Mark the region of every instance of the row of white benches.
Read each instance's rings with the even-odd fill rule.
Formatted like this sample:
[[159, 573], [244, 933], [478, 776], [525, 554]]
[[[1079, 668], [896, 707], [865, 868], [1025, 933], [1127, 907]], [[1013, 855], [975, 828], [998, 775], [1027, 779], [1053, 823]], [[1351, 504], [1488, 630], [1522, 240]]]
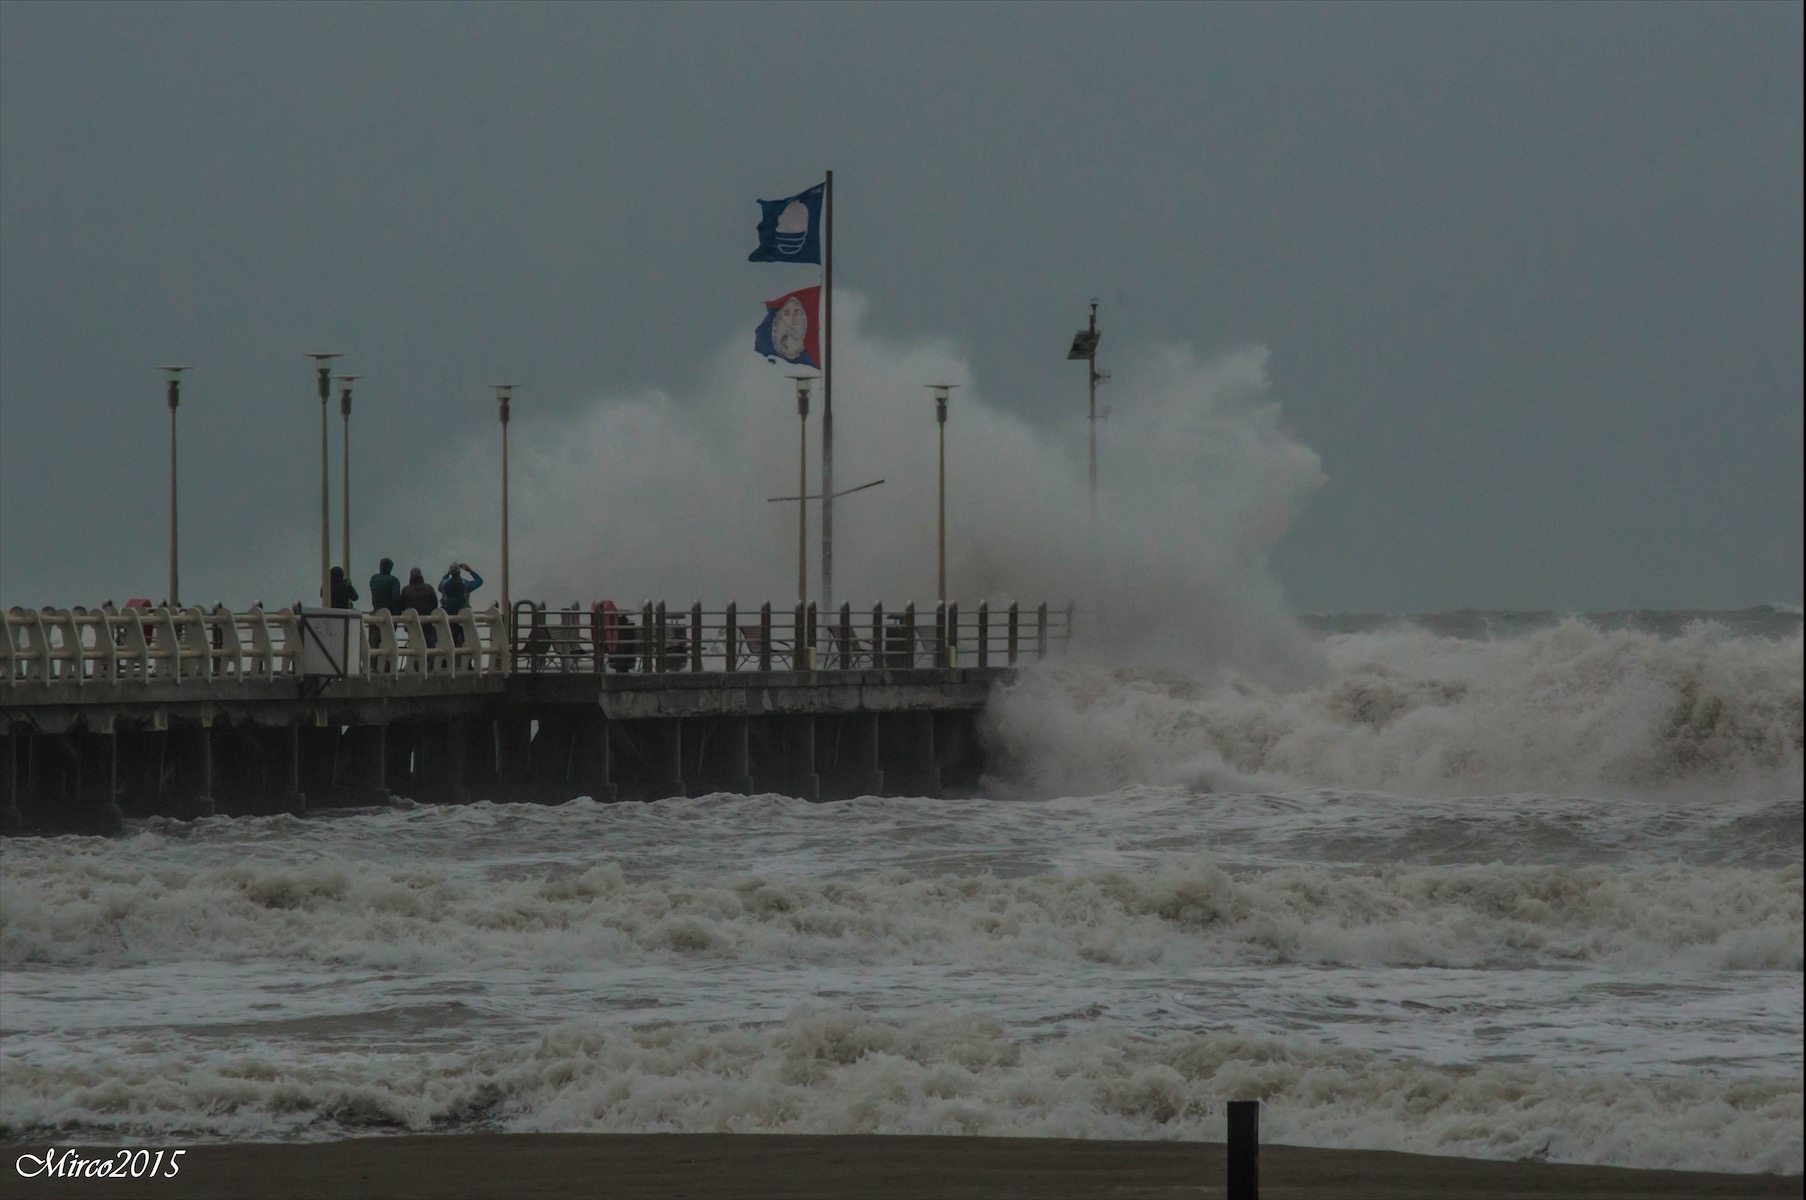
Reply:
[[[222, 609], [179, 608], [15, 609], [5, 611], [0, 646], [0, 687], [24, 685], [101, 685], [127, 682], [252, 681], [299, 674], [303, 617], [289, 609], [233, 613]], [[498, 608], [457, 614], [361, 614], [358, 664], [363, 672], [380, 677], [414, 677], [437, 673], [479, 675], [507, 671], [507, 651]]]
[[[733, 605], [719, 613], [648, 606], [604, 626], [600, 610], [547, 610], [524, 602], [516, 607], [518, 647], [510, 654], [499, 607], [459, 613], [347, 613], [358, 673], [399, 680], [444, 673], [480, 676], [517, 670], [662, 672], [759, 668], [821, 670], [954, 665], [990, 636], [989, 651], [998, 663], [1014, 662], [1021, 629], [1023, 652], [1038, 658], [1047, 652], [1051, 632], [1062, 641], [1070, 633], [1070, 611], [1053, 631], [1045, 604], [1021, 622], [1011, 604], [1001, 629], [983, 604], [964, 622], [952, 606], [923, 623], [911, 607], [861, 623], [819, 622], [814, 647], [797, 654], [801, 613], [774, 622], [767, 610], [758, 622], [741, 621]], [[330, 644], [334, 639], [303, 632], [309, 617], [286, 608], [269, 612], [103, 606], [99, 609], [8, 609], [0, 622], [0, 687], [116, 684], [124, 682], [247, 681], [299, 676], [305, 672], [304, 637]], [[597, 646], [606, 630], [615, 646]]]

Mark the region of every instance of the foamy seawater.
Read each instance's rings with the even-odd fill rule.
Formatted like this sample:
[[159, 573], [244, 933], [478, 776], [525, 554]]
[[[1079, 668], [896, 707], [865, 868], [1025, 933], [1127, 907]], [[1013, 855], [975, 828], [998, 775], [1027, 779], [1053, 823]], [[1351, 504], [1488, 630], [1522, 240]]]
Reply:
[[1802, 1170], [1802, 918], [1801, 643], [1797, 613], [1757, 629], [1679, 621], [1664, 629], [1544, 621], [1501, 633], [1413, 624], [1323, 632], [1324, 680], [1294, 690], [1066, 665], [1028, 677], [993, 702], [988, 737], [1000, 773], [984, 800], [871, 799], [816, 806], [781, 796], [716, 796], [639, 805], [406, 807], [290, 818], [147, 823], [116, 839], [20, 839], [0, 845], [0, 1129], [13, 1137], [72, 1132], [114, 1140], [329, 1138], [387, 1130], [902, 1132], [1217, 1139], [1228, 1098], [1263, 1098], [1263, 1136], [1274, 1142], [1658, 1167], [1797, 1173]]

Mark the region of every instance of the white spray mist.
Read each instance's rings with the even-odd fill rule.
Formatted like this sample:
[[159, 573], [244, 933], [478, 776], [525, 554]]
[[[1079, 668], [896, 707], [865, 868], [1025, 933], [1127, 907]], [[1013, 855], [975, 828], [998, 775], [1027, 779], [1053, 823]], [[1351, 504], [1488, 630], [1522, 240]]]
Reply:
[[[1265, 555], [1323, 479], [1316, 454], [1286, 435], [1266, 391], [1266, 350], [1251, 346], [1208, 361], [1176, 347], [1139, 354], [1117, 370], [1111, 388], [1114, 415], [1102, 431], [1099, 513], [1095, 529], [1088, 518], [1083, 405], [1049, 400], [1027, 404], [974, 377], [962, 354], [947, 342], [900, 344], [866, 332], [862, 299], [843, 295], [836, 311], [836, 484], [885, 483], [836, 502], [835, 597], [869, 613], [870, 605], [932, 607], [936, 598], [936, 427], [927, 382], [957, 383], [947, 432], [949, 598], [969, 608], [979, 601], [1075, 604], [1083, 640], [1112, 660], [1198, 671], [1226, 667], [1278, 682], [1315, 674], [1313, 651], [1289, 620]], [[574, 415], [536, 418], [524, 389], [511, 434], [513, 597], [636, 605], [647, 599], [786, 608], [796, 600], [796, 506], [766, 500], [796, 492], [797, 432], [790, 367], [764, 363], [737, 337], [719, 351], [695, 393], [603, 397]], [[421, 563], [433, 577], [452, 558], [494, 564], [497, 539], [494, 490], [480, 484], [498, 472], [493, 431], [485, 428], [424, 469], [425, 479], [391, 481], [398, 502], [384, 522], [431, 551]], [[819, 504], [810, 504], [808, 572], [811, 598], [820, 596]], [[809, 418], [809, 480], [820, 487], [820, 390]], [[1033, 424], [1018, 412], [1057, 404], [1073, 416], [1051, 427]]]

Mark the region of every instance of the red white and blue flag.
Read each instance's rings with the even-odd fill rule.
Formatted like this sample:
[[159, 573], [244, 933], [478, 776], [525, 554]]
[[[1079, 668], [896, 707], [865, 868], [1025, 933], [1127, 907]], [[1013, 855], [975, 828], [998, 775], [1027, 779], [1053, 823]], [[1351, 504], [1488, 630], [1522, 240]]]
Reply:
[[765, 303], [767, 312], [755, 333], [755, 351], [771, 361], [779, 360], [820, 370], [822, 358], [820, 346], [820, 285], [792, 291]]

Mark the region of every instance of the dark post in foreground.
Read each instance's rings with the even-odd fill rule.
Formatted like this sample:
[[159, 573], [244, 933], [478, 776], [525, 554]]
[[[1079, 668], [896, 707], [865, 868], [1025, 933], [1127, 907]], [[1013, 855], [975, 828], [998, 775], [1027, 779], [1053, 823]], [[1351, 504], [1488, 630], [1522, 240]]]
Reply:
[[1258, 1150], [1259, 1101], [1229, 1101], [1228, 1106], [1227, 1183], [1226, 1200], [1258, 1200], [1259, 1187]]

